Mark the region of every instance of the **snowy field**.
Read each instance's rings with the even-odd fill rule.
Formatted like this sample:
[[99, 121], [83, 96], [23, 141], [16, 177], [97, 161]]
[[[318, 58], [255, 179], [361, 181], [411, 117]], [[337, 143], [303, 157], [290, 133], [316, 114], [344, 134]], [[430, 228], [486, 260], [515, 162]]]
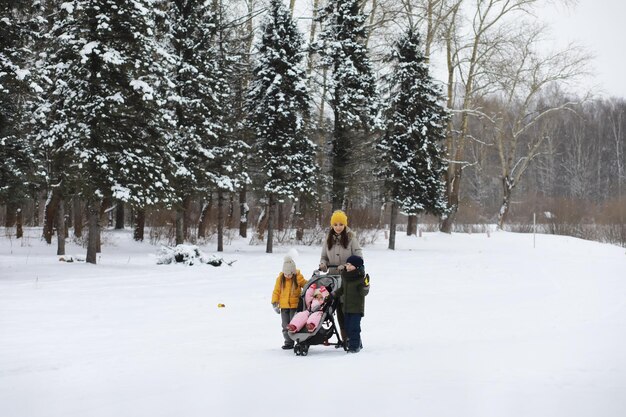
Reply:
[[[55, 245], [47, 248], [34, 229], [23, 242], [8, 238], [0, 231], [0, 417], [121, 417], [294, 416], [553, 417], [626, 417], [626, 252], [623, 248], [565, 237], [539, 235], [534, 250], [532, 235], [507, 233], [446, 235], [435, 233], [409, 238], [400, 233], [396, 252], [387, 250], [384, 236], [364, 249], [366, 268], [373, 279], [362, 324], [364, 351], [352, 356], [332, 347], [312, 346], [306, 358], [281, 349], [280, 317], [271, 309], [270, 296], [285, 253], [292, 247], [277, 247], [274, 254], [264, 254], [264, 246], [249, 246], [246, 240], [235, 240], [222, 255], [232, 266], [156, 265], [157, 247], [133, 242], [128, 231], [105, 233], [106, 242], [98, 265], [59, 262]], [[296, 262], [307, 278], [318, 264], [320, 248], [298, 246]], [[84, 249], [68, 243], [67, 254], [85, 256]], [[211, 254], [213, 246], [201, 248]]]

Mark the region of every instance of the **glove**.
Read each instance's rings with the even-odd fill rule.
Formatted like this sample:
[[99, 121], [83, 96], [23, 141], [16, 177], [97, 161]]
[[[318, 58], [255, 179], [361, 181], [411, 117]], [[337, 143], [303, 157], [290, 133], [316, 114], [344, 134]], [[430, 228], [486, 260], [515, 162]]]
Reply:
[[272, 306], [274, 310], [277, 314], [280, 314], [280, 308], [278, 303], [273, 303]]
[[342, 272], [346, 268], [345, 264], [341, 264], [343, 265], [339, 265], [337, 268], [339, 272]]
[[319, 265], [319, 270], [323, 272], [326, 272], [328, 270], [327, 265], [323, 262], [322, 261]]

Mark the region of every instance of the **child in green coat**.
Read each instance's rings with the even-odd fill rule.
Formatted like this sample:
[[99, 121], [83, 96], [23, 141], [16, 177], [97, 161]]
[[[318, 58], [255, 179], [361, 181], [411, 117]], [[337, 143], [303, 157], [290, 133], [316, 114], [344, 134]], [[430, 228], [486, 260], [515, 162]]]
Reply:
[[362, 349], [361, 336], [361, 320], [364, 315], [365, 296], [369, 293], [369, 279], [366, 278], [363, 259], [355, 255], [348, 257], [344, 270], [341, 273], [342, 281], [341, 285], [333, 294], [334, 298], [343, 296], [343, 302], [342, 306], [344, 315], [344, 322], [348, 340], [348, 353], [357, 353]]

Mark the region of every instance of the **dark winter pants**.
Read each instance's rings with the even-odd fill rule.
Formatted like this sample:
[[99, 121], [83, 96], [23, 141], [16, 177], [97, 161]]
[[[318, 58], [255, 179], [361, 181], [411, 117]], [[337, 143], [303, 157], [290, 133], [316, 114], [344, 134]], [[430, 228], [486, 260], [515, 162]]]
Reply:
[[281, 308], [281, 317], [282, 331], [285, 342], [285, 344], [293, 344], [294, 342], [289, 338], [287, 328], [288, 325], [293, 318], [296, 313], [296, 308], [290, 309], [285, 309]]
[[360, 338], [361, 329], [360, 322], [361, 324], [362, 315], [359, 313], [344, 313], [344, 322], [348, 338], [348, 350], [359, 350], [361, 346], [361, 336]]

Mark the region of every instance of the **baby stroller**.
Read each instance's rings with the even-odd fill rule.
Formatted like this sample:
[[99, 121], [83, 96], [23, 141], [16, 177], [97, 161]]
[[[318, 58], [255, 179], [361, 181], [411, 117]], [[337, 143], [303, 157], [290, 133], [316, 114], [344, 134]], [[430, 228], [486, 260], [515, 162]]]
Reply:
[[[305, 327], [296, 332], [289, 332], [288, 335], [295, 343], [294, 352], [297, 356], [307, 356], [310, 345], [327, 344], [327, 341], [334, 335], [338, 341], [334, 344], [335, 348], [346, 348], [335, 323], [334, 316], [338, 301], [333, 299], [331, 303], [326, 303], [322, 308], [322, 316], [319, 324], [313, 332], [309, 332]], [[314, 283], [319, 287], [324, 286], [331, 293], [339, 287], [341, 283], [341, 275], [320, 274], [320, 271], [316, 270], [311, 278], [303, 288], [303, 292], [300, 298], [297, 313], [305, 309], [304, 295], [309, 287]]]

